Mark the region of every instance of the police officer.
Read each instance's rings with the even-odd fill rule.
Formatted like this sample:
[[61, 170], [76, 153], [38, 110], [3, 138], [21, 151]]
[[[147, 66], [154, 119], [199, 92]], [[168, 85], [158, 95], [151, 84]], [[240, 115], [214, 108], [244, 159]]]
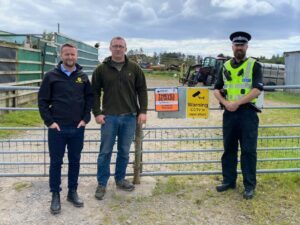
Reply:
[[251, 38], [251, 35], [245, 32], [238, 31], [231, 34], [230, 39], [232, 42], [233, 58], [225, 62], [221, 73], [214, 87], [214, 95], [224, 107], [223, 122], [223, 136], [224, 152], [222, 156], [222, 170], [223, 180], [222, 184], [215, 187], [219, 193], [236, 187], [238, 157], [238, 143], [240, 143], [241, 152], [241, 156], [240, 160], [243, 177], [243, 182], [245, 189], [243, 195], [244, 199], [249, 199], [253, 198], [254, 192], [256, 185], [257, 141], [259, 120], [257, 114], [257, 109], [254, 104], [263, 89], [261, 65], [254, 59], [250, 57], [246, 57], [246, 53], [248, 46], [248, 42]]

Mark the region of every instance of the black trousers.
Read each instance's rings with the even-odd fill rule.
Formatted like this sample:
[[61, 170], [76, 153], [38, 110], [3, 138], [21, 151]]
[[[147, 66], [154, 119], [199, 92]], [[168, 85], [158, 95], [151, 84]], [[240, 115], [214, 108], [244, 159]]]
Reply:
[[60, 126], [61, 131], [57, 131], [56, 129], [48, 129], [48, 142], [50, 158], [49, 179], [50, 192], [61, 192], [61, 170], [63, 162], [63, 159], [66, 147], [67, 147], [68, 151], [68, 159], [69, 163], [68, 170], [68, 188], [76, 191], [78, 184], [78, 179], [80, 167], [80, 163], [81, 153], [83, 146], [84, 134], [85, 128], [83, 127], [78, 128], [70, 126], [66, 127]]
[[241, 152], [241, 156], [240, 160], [243, 177], [243, 183], [245, 188], [255, 188], [256, 184], [256, 175], [257, 153], [256, 151], [257, 147], [257, 143], [258, 129], [259, 119], [256, 112], [250, 108], [244, 107], [245, 108], [240, 108], [236, 111], [232, 112], [225, 110], [223, 116], [223, 130], [224, 152], [222, 158], [222, 165], [223, 183], [235, 183], [237, 178], [238, 150], [238, 144], [240, 143]]

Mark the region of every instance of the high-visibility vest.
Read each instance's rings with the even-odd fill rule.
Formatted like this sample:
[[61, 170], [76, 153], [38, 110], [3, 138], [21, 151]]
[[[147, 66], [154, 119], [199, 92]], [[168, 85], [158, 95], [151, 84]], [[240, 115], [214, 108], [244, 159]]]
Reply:
[[[236, 101], [240, 99], [251, 91], [252, 87], [253, 75], [253, 70], [254, 64], [256, 60], [250, 57], [242, 63], [238, 68], [233, 68], [231, 65], [230, 60], [226, 61], [224, 64], [223, 72], [224, 88], [226, 91], [226, 99], [230, 101]], [[250, 102], [255, 103], [257, 98], [255, 98]]]

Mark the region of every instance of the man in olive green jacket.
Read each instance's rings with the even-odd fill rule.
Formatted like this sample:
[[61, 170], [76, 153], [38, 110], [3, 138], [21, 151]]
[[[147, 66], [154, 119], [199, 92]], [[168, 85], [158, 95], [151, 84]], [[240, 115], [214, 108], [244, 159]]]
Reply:
[[[94, 92], [94, 103], [93, 112], [96, 122], [101, 125], [101, 140], [100, 151], [97, 163], [98, 164], [97, 177], [98, 184], [95, 195], [97, 199], [101, 200], [105, 194], [108, 180], [110, 176], [110, 164], [112, 152], [116, 137], [118, 137], [117, 149], [118, 149], [114, 176], [117, 187], [128, 192], [134, 190], [134, 185], [125, 178], [127, 165], [129, 160], [129, 152], [136, 128], [136, 122], [141, 123], [146, 123], [146, 114], [148, 102], [146, 80], [144, 74], [140, 67], [135, 63], [131, 61], [126, 57], [125, 53], [127, 49], [125, 40], [121, 37], [116, 37], [111, 40], [110, 45], [111, 56], [105, 59], [103, 63], [97, 67], [92, 76], [92, 85]], [[103, 91], [103, 99], [101, 108], [101, 95]]]

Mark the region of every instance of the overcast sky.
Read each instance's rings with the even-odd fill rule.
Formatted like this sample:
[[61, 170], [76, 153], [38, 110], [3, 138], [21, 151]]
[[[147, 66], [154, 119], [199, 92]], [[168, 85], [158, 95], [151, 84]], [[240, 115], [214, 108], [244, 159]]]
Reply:
[[0, 0], [0, 30], [16, 33], [40, 33], [44, 31], [51, 32], [57, 31], [57, 25], [59, 21], [61, 33], [76, 39], [92, 44], [100, 41], [100, 54], [107, 55], [107, 47], [110, 40], [113, 36], [123, 36], [127, 41], [128, 49], [142, 48], [148, 53], [164, 51], [181, 52], [193, 54], [208, 55], [216, 55], [220, 53], [231, 55], [231, 44], [228, 38], [231, 32], [241, 30], [249, 32], [253, 38], [249, 43], [248, 55], [256, 57], [263, 55], [269, 57], [275, 54], [281, 54], [286, 51], [293, 51], [300, 50], [300, 0], [134, 0], [87, 0], [83, 1], [75, 0], [32, 0], [28, 1], [18, 0]]

